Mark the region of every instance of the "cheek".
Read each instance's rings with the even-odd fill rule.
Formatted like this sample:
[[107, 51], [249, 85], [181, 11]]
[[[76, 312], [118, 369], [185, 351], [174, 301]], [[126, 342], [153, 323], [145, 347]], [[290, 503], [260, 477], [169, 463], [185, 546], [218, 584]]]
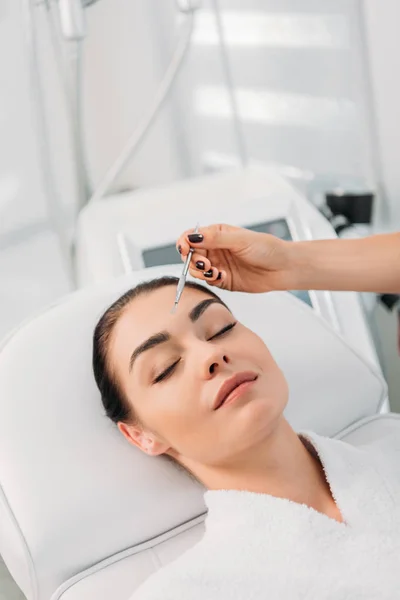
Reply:
[[264, 382], [268, 394], [275, 398], [281, 406], [285, 406], [288, 402], [289, 392], [288, 384], [284, 374], [266, 345], [262, 339], [256, 334], [248, 329], [248, 338], [242, 340], [243, 348], [246, 348], [247, 357], [263, 371], [267, 376]]
[[171, 380], [143, 389], [130, 390], [129, 401], [142, 425], [146, 428], [164, 439], [170, 440], [187, 431], [191, 432], [198, 422], [199, 415], [196, 409], [199, 403], [191, 380], [180, 379], [175, 381]]
[[248, 357], [255, 360], [263, 369], [279, 368], [265, 343], [259, 336], [249, 329], [245, 329], [245, 333], [238, 342], [238, 346], [243, 350], [244, 348]]

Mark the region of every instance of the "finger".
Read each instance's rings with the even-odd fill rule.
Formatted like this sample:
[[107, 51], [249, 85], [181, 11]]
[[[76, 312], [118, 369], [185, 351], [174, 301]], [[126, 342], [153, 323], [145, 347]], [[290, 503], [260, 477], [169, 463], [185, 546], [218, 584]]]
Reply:
[[176, 243], [176, 247], [178, 252], [180, 253], [182, 257], [186, 257], [191, 247], [188, 241], [187, 236], [194, 233], [194, 228], [187, 230], [180, 235]]
[[[200, 250], [196, 250], [196, 259], [193, 263], [194, 252], [193, 252], [191, 260], [191, 264], [195, 265], [195, 262], [199, 261], [203, 261], [207, 266], [208, 264], [207, 269], [203, 269], [203, 270], [207, 270], [211, 265], [208, 260], [208, 262], [203, 259], [208, 259], [208, 252], [207, 250], [199, 249]], [[181, 259], [184, 263], [185, 262], [187, 258], [187, 254], [185, 255], [182, 251], [181, 255]], [[193, 248], [190, 249], [193, 251]]]
[[211, 264], [210, 260], [206, 257], [206, 251], [199, 251], [201, 252], [197, 252], [193, 253], [190, 265], [191, 268], [195, 268], [201, 271], [207, 271], [211, 268]]
[[222, 270], [223, 271], [218, 271], [218, 268], [217, 270], [218, 274], [210, 280], [211, 279], [205, 278], [205, 279], [210, 286], [221, 288], [221, 289], [226, 288], [226, 272]]
[[200, 228], [198, 233], [190, 232], [185, 232], [186, 242], [182, 241], [182, 247], [187, 248], [187, 244], [194, 248], [209, 249], [229, 249], [234, 250], [238, 245], [242, 245], [246, 234], [248, 235], [248, 231], [242, 228], [224, 224], [218, 224]]
[[189, 273], [193, 278], [205, 281], [205, 279], [203, 275], [203, 271], [199, 271], [198, 269], [194, 268], [189, 268]]
[[218, 269], [213, 268], [213, 277], [206, 277], [203, 272], [196, 269], [188, 269], [191, 276], [202, 281], [207, 282], [210, 286], [217, 287], [222, 289], [226, 288], [226, 272], [222, 270], [223, 271], [218, 271]]
[[210, 283], [216, 280], [218, 277], [219, 272], [217, 268], [213, 267], [215, 268], [211, 268], [207, 271], [202, 271], [196, 268], [190, 268], [189, 271], [192, 276], [207, 282]]
[[209, 283], [213, 282], [218, 279], [219, 271], [216, 267], [211, 267], [209, 270], [205, 271], [200, 271], [199, 269], [195, 268], [191, 268], [189, 269], [190, 273], [198, 279], [209, 282]]

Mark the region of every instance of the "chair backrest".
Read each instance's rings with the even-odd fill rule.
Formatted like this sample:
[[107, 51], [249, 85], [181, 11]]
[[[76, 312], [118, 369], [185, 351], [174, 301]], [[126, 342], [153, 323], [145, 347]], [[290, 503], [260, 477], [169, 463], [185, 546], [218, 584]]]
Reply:
[[[105, 308], [124, 291], [141, 281], [165, 274], [180, 274], [180, 266], [148, 269], [96, 288], [76, 293], [19, 328], [3, 345], [0, 356], [0, 551], [12, 574], [28, 598], [47, 599], [63, 582], [95, 564], [123, 553], [141, 555], [148, 547], [162, 546], [164, 559], [168, 560], [169, 544], [176, 546], [176, 539], [201, 519], [205, 511], [201, 487], [166, 460], [147, 457], [128, 444], [104, 415], [91, 370], [92, 333], [96, 322]], [[289, 294], [277, 293], [255, 295], [220, 292], [237, 317], [263, 338], [287, 376], [291, 391], [286, 417], [295, 429], [311, 429], [323, 435], [334, 436], [351, 423], [378, 412], [385, 398], [386, 388], [379, 374], [309, 308]]]

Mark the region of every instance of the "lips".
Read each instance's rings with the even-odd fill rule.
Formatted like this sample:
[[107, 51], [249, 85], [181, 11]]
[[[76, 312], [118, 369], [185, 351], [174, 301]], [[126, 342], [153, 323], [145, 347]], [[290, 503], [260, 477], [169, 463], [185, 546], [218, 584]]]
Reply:
[[222, 406], [231, 392], [243, 383], [253, 381], [257, 378], [257, 374], [253, 372], [248, 371], [246, 372], [238, 373], [224, 382], [220, 388], [218, 393], [214, 401], [213, 406], [213, 410], [216, 410]]

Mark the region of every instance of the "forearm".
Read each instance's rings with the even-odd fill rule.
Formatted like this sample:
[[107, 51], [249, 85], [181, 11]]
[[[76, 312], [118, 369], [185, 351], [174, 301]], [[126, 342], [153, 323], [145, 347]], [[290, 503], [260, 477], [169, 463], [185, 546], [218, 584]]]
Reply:
[[314, 289], [375, 292], [380, 293], [400, 293], [400, 233], [371, 236], [367, 238], [347, 240], [340, 239], [334, 240], [319, 240], [308, 242], [294, 242], [290, 244], [289, 253], [289, 261], [290, 265], [288, 279], [290, 288], [299, 290]]

